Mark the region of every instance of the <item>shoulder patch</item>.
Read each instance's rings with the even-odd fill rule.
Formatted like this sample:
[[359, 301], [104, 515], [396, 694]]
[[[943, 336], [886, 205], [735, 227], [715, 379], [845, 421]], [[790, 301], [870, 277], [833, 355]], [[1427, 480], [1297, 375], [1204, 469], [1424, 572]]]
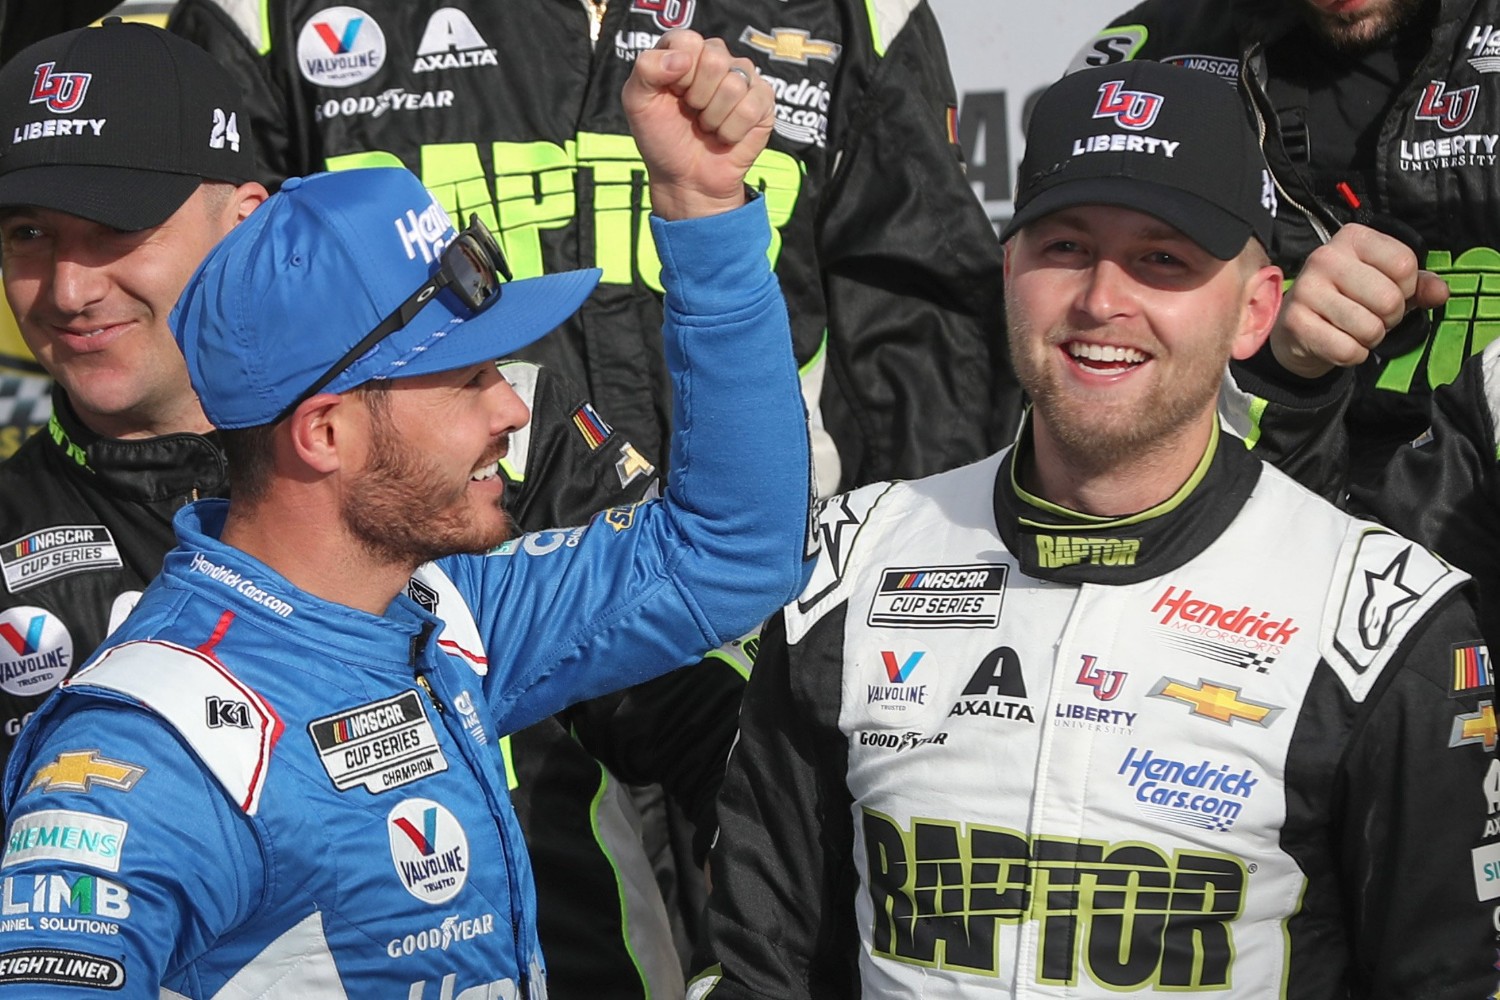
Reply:
[[[1383, 529], [1367, 526], [1353, 540], [1353, 556], [1345, 560], [1345, 576], [1341, 590], [1336, 585], [1330, 599], [1339, 603], [1330, 609], [1334, 623], [1332, 663], [1357, 701], [1361, 700], [1402, 638], [1440, 598], [1467, 578], [1416, 543]], [[1345, 675], [1344, 666], [1353, 672], [1353, 677]]]
[[796, 642], [811, 624], [834, 604], [844, 578], [856, 540], [873, 508], [894, 484], [881, 481], [850, 493], [837, 495], [822, 502], [815, 511], [812, 529], [821, 550], [805, 590], [788, 609], [787, 621], [789, 641]]
[[272, 751], [285, 726], [272, 707], [220, 663], [200, 651], [157, 640], [129, 641], [106, 651], [98, 660], [63, 683], [64, 688], [96, 688], [124, 695], [156, 713], [172, 726], [246, 814], [256, 815]]
[[1101, 32], [1083, 46], [1069, 65], [1067, 72], [1072, 73], [1086, 68], [1107, 66], [1134, 59], [1147, 40], [1149, 33], [1146, 25], [1115, 25]]

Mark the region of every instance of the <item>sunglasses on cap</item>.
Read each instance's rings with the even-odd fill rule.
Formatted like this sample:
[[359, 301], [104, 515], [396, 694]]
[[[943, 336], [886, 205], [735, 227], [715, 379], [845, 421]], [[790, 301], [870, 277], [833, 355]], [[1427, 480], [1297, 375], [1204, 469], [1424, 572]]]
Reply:
[[320, 392], [352, 364], [387, 337], [408, 325], [428, 302], [442, 289], [449, 289], [475, 316], [499, 300], [505, 282], [512, 280], [512, 275], [499, 245], [485, 225], [473, 213], [469, 225], [442, 250], [438, 271], [330, 367], [277, 416], [274, 423], [283, 420], [305, 401]]

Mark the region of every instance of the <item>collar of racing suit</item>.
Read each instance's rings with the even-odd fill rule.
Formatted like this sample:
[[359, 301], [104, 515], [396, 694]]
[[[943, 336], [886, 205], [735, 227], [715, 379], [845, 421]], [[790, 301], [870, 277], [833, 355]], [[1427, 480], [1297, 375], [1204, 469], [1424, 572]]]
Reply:
[[1071, 511], [1028, 493], [1019, 484], [1015, 471], [1031, 449], [1030, 413], [1016, 443], [999, 467], [994, 489], [994, 512], [999, 533], [1028, 576], [1057, 583], [1131, 584], [1166, 574], [1191, 560], [1222, 534], [1250, 496], [1260, 476], [1263, 464], [1235, 436], [1223, 437], [1216, 421], [1213, 436], [1194, 474], [1172, 497], [1154, 507], [1125, 517], [1107, 518]]
[[77, 416], [60, 386], [52, 385], [52, 415], [44, 432], [51, 444], [63, 456], [65, 467], [76, 468], [91, 486], [131, 502], [152, 503], [178, 498], [187, 499], [223, 495], [227, 488], [226, 464], [215, 434], [175, 433], [149, 438], [124, 440], [104, 437], [87, 428]]

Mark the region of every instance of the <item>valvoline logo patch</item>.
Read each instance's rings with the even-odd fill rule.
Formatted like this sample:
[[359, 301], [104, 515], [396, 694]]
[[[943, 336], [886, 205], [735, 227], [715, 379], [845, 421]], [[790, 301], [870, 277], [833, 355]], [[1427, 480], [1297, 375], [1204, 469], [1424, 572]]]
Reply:
[[882, 658], [889, 680], [893, 683], [905, 683], [925, 655], [925, 651], [919, 651], [912, 653], [902, 661], [898, 662], [896, 654], [891, 651], [882, 651]]
[[374, 77], [384, 66], [387, 54], [387, 43], [380, 25], [362, 9], [348, 6], [333, 6], [318, 12], [304, 24], [298, 39], [297, 56], [299, 69], [305, 79], [318, 86], [341, 88], [355, 85]]
[[457, 895], [466, 882], [469, 869], [469, 847], [465, 832], [454, 815], [440, 803], [422, 798], [412, 798], [399, 803], [388, 815], [388, 833], [393, 864], [403, 885], [415, 898], [434, 905], [445, 902]]

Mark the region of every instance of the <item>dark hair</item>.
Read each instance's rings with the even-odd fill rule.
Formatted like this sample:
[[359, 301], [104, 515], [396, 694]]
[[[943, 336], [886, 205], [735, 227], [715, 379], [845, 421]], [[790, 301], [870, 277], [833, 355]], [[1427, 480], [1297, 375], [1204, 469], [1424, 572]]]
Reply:
[[[222, 429], [217, 432], [227, 461], [231, 496], [236, 503], [254, 506], [266, 497], [273, 479], [275, 430], [279, 424], [273, 423], [248, 428]], [[389, 387], [388, 380], [373, 380], [349, 391], [362, 397], [375, 420], [384, 421], [388, 412], [387, 392]]]

